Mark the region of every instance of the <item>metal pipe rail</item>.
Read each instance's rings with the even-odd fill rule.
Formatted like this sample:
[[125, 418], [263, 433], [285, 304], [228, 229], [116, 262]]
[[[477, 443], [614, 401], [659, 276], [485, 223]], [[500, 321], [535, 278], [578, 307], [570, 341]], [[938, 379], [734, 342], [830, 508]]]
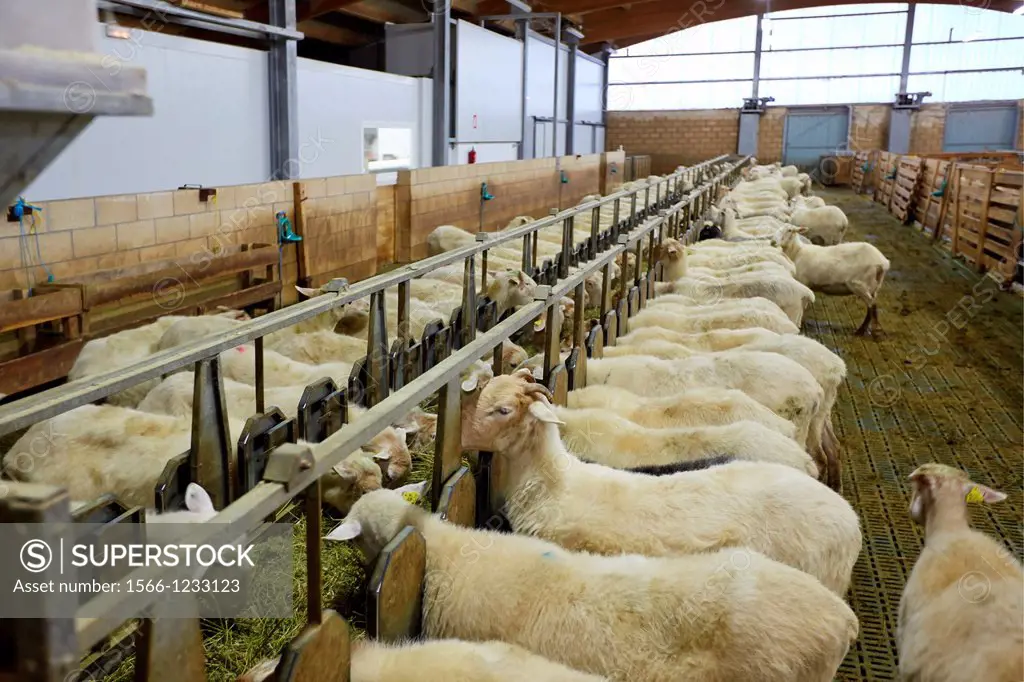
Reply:
[[138, 383], [165, 375], [271, 333], [291, 326], [332, 309], [375, 294], [444, 266], [462, 261], [517, 239], [529, 238], [536, 232], [610, 203], [617, 204], [623, 199], [634, 197], [641, 191], [649, 192], [652, 184], [662, 185], [678, 180], [685, 174], [694, 172], [728, 158], [723, 155], [665, 177], [661, 181], [627, 191], [622, 191], [562, 211], [554, 215], [505, 232], [481, 233], [486, 236], [476, 244], [421, 260], [381, 275], [370, 278], [338, 292], [335, 296], [322, 295], [257, 318], [237, 329], [203, 338], [175, 348], [162, 351], [128, 367], [69, 382], [59, 387], [0, 406], [0, 436], [83, 405], [94, 402]]
[[[429, 396], [438, 393], [440, 407], [432, 495], [435, 510], [441, 506], [436, 489], [449, 486], [467, 471], [461, 468], [460, 418], [461, 372], [493, 349], [498, 362], [503, 344], [510, 335], [547, 310], [550, 317], [560, 298], [574, 290], [578, 304], [573, 333], [576, 354], [583, 344], [582, 298], [584, 278], [601, 269], [607, 275], [601, 303], [602, 316], [610, 306], [608, 273], [612, 262], [636, 246], [638, 254], [644, 239], [650, 239], [652, 255], [655, 239], [680, 235], [684, 225], [707, 211], [709, 195], [724, 181], [735, 180], [747, 157], [633, 228], [617, 236], [617, 243], [549, 286], [538, 287], [534, 301], [521, 307], [477, 337], [473, 328], [461, 348], [368, 409], [355, 423], [348, 424], [318, 443], [285, 443], [272, 451], [277, 466], [222, 509], [213, 519], [195, 526], [188, 540], [196, 544], [223, 544], [258, 535], [268, 516], [303, 494], [311, 520], [307, 529], [308, 613], [311, 626], [321, 625], [320, 562], [320, 478], [355, 450], [391, 424], [395, 415], [405, 414]], [[37, 629], [22, 634], [18, 641], [30, 642], [37, 631], [40, 642], [21, 654], [31, 660], [32, 679], [62, 679], [64, 668], [76, 661], [70, 646], [80, 654], [99, 643], [124, 622], [145, 613], [162, 598], [160, 594], [124, 591], [101, 594], [87, 603], [88, 612], [105, 614], [99, 618], [78, 617], [55, 623], [40, 621]], [[234, 332], [178, 352], [187, 358], [204, 356], [308, 317], [416, 275], [416, 268], [399, 277], [382, 276], [370, 285], [337, 295], [324, 305], [315, 300], [303, 303], [302, 316], [259, 326], [264, 317], [247, 324], [245, 332]], [[144, 649], [137, 657], [153, 656], [154, 646], [170, 648], [179, 660], [194, 660], [199, 621], [164, 621], [143, 615]], [[174, 363], [187, 364], [188, 360], [165, 352], [158, 361], [135, 364], [133, 378], [155, 376]], [[124, 576], [123, 580], [158, 580], [172, 573], [174, 568], [142, 568]], [[460, 250], [459, 255], [429, 260], [445, 262], [472, 256], [491, 247], [489, 241]], [[557, 363], [558, 332], [549, 323], [547, 350], [554, 348], [553, 362]], [[57, 661], [51, 633], [59, 631], [71, 639], [57, 643], [66, 655]], [[116, 372], [105, 377], [99, 390], [105, 390], [127, 379]], [[141, 679], [156, 680], [163, 674], [145, 666]], [[654, 263], [648, 258], [646, 280], [653, 290]], [[35, 410], [61, 408], [59, 401], [42, 402]], [[22, 510], [31, 509], [31, 496], [20, 499]], [[552, 358], [546, 358], [546, 378], [552, 377]], [[637, 271], [630, 298], [643, 280]], [[279, 682], [303, 682], [289, 676]], [[53, 514], [54, 507], [45, 507], [46, 513]], [[603, 202], [587, 202], [591, 208]], [[516, 229], [517, 236], [530, 232]]]

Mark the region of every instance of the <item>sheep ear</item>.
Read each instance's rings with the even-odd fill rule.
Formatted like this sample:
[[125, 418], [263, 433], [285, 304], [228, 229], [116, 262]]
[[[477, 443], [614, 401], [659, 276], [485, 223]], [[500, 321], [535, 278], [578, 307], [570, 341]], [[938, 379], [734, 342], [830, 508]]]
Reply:
[[982, 485], [971, 482], [966, 482], [963, 484], [966, 502], [993, 504], [1005, 500], [1007, 496], [1007, 494]]
[[307, 298], [311, 298], [319, 295], [320, 294], [319, 290], [311, 288], [296, 285], [295, 287], [298, 292]]
[[477, 389], [478, 382], [478, 378], [475, 373], [461, 383], [461, 390], [468, 393], [472, 392]]
[[529, 409], [530, 414], [540, 421], [546, 423], [564, 425], [564, 422], [560, 420], [551, 408], [543, 402], [536, 400], [530, 404]]
[[527, 379], [528, 381], [532, 381], [534, 377], [532, 370], [529, 368], [524, 367], [516, 370], [511, 376]]
[[416, 504], [422, 496], [426, 493], [428, 482], [422, 481], [421, 482], [404, 485], [394, 489], [398, 493], [410, 504]]
[[518, 273], [518, 285], [521, 289], [526, 287], [526, 274], [521, 269]]
[[373, 460], [386, 461], [392, 457], [390, 451], [386, 450], [382, 450], [372, 454]]
[[342, 464], [338, 464], [331, 468], [337, 474], [344, 480], [349, 481], [356, 481], [356, 476], [355, 472], [350, 469], [345, 468]]
[[361, 523], [357, 520], [345, 520], [323, 538], [326, 540], [341, 541], [350, 540], [359, 536], [362, 532]]
[[186, 507], [189, 511], [199, 513], [215, 513], [215, 509], [211, 499], [206, 490], [196, 483], [189, 483], [186, 489], [185, 499]]

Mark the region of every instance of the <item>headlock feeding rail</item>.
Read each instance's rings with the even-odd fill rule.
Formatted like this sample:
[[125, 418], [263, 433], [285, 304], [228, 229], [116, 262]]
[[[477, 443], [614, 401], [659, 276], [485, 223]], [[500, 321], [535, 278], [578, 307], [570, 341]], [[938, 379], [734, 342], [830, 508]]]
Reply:
[[[195, 369], [191, 448], [171, 459], [155, 490], [158, 510], [180, 509], [187, 484], [193, 480], [206, 488], [220, 512], [208, 522], [196, 524], [188, 539], [195, 544], [225, 544], [256, 536], [278, 509], [302, 496], [307, 516], [308, 629], [287, 647], [274, 680], [348, 680], [348, 630], [341, 618], [321, 605], [321, 476], [427, 398], [437, 395], [438, 417], [430, 503], [452, 522], [478, 526], [497, 512], [488, 497], [490, 458], [482, 452], [475, 474], [462, 465], [460, 398], [461, 375], [472, 363], [493, 353], [495, 372], [501, 372], [503, 343], [514, 333], [546, 314], [543, 381], [563, 405], [568, 389], [586, 384], [586, 358], [597, 357], [625, 331], [627, 317], [644, 307], [659, 273], [652, 258], [643, 259], [664, 237], [692, 238], [721, 186], [734, 184], [749, 156], [726, 166], [723, 155], [648, 183], [570, 208], [519, 228], [478, 235], [476, 244], [434, 256], [352, 285], [338, 279], [324, 287], [326, 293], [236, 327], [153, 355], [131, 366], [67, 384], [0, 407], [0, 436], [182, 369]], [[90, 613], [104, 613], [105, 617], [0, 621], [0, 644], [17, 657], [0, 657], [0, 680], [59, 682], [78, 667], [81, 656], [130, 619], [142, 617], [136, 648], [136, 680], [164, 680], [169, 666], [180, 672], [176, 679], [206, 680], [199, 620], [158, 618], [151, 609], [162, 595], [144, 592], [99, 594], [89, 601]], [[355, 364], [346, 387], [323, 378], [303, 392], [295, 421], [264, 402], [263, 336], [366, 297], [370, 300], [366, 356]], [[369, 630], [380, 639], [392, 640], [419, 632], [419, 591], [424, 571], [425, 541], [411, 528], [405, 528], [384, 551], [372, 575], [368, 595]], [[255, 345], [257, 415], [249, 419], [238, 443], [230, 443], [218, 354], [252, 341]], [[419, 339], [410, 338], [411, 281], [435, 269], [463, 263], [462, 304], [449, 318], [428, 325]], [[522, 240], [523, 270], [538, 282], [535, 300], [498, 318], [494, 302], [477, 294], [487, 289], [488, 250]], [[67, 491], [50, 486], [4, 481], [8, 494], [0, 498], [0, 522], [39, 523], [87, 519], [71, 512]], [[87, 507], [89, 521], [134, 522], [145, 516], [108, 499]], [[569, 359], [560, 363], [557, 309], [562, 296], [575, 298]], [[584, 323], [584, 280], [595, 272], [603, 272], [599, 319], [588, 329]], [[562, 247], [556, 258], [538, 263], [536, 246], [539, 229], [562, 226]], [[398, 287], [398, 337], [389, 345], [386, 326], [385, 291]], [[629, 252], [636, 254], [636, 276], [627, 280], [625, 266], [613, 308], [612, 264]], [[591, 235], [581, 245], [574, 244], [574, 219], [590, 214]], [[141, 568], [124, 577], [134, 581], [159, 580], [169, 568]], [[345, 423], [349, 403], [369, 408], [357, 421]], [[601, 225], [601, 206], [612, 206], [611, 224]]]

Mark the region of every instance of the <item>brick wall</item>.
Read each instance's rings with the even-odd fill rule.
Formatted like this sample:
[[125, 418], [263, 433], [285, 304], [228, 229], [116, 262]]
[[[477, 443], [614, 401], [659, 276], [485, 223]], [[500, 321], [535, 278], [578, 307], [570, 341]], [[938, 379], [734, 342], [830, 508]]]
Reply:
[[[653, 173], [669, 172], [680, 164], [690, 164], [720, 154], [735, 154], [737, 149], [739, 109], [683, 111], [630, 111], [608, 112], [606, 147], [610, 151], [622, 144], [626, 154], [651, 154]], [[852, 150], [887, 149], [892, 106], [886, 104], [853, 104], [849, 142]], [[942, 151], [947, 104], [927, 102], [912, 116], [910, 150], [914, 154], [934, 154]], [[788, 109], [784, 107], [769, 107], [760, 120], [757, 157], [763, 164], [782, 160], [785, 121]], [[1024, 149], [1024, 99], [1017, 104], [1021, 109], [1018, 148]]]
[[888, 145], [891, 114], [891, 109], [889, 105], [879, 104], [875, 105], [857, 105], [853, 107], [851, 127], [849, 137], [850, 148], [856, 151], [863, 151], [877, 149], [886, 149]]
[[537, 218], [547, 216], [551, 208], [565, 208], [578, 202], [583, 196], [600, 191], [602, 154], [575, 157], [563, 157], [557, 161], [569, 180], [563, 184], [554, 158], [510, 162], [468, 165], [400, 171], [396, 192], [395, 215], [395, 260], [404, 263], [427, 256], [426, 236], [439, 225], [451, 224], [475, 233], [480, 229], [480, 209], [481, 183], [486, 182], [493, 199], [485, 203], [483, 230], [503, 228], [516, 215], [529, 215]]
[[[303, 224], [302, 231], [306, 276], [310, 286], [319, 286], [334, 278], [344, 277], [353, 282], [375, 275], [377, 267], [377, 189], [375, 175], [353, 175], [304, 180], [299, 183], [303, 194]], [[284, 279], [287, 284], [298, 280], [298, 270], [285, 264]], [[293, 287], [287, 286], [286, 303], [298, 297]]]
[[736, 153], [739, 125], [739, 109], [716, 110], [672, 111], [627, 111], [609, 112], [607, 117], [606, 150], [614, 150], [623, 145], [627, 155], [650, 155], [652, 159], [652, 174], [671, 173], [678, 165], [691, 165], [718, 155]]
[[919, 155], [941, 153], [943, 148], [943, 142], [946, 108], [944, 104], [932, 103], [934, 104], [923, 104], [921, 108], [912, 114], [911, 127], [910, 153]]
[[761, 118], [758, 133], [758, 145], [757, 158], [759, 163], [766, 164], [774, 163], [782, 160], [783, 143], [785, 122], [787, 110], [781, 107], [773, 107], [767, 109]]
[[[291, 208], [291, 183], [265, 183], [261, 184], [218, 188], [216, 198], [201, 203], [198, 190], [181, 190], [141, 194], [108, 196], [48, 202], [28, 201], [44, 209], [35, 214], [35, 230], [39, 236], [39, 254], [50, 269], [56, 281], [91, 272], [123, 268], [146, 262], [192, 258], [195, 254], [216, 253], [223, 245], [249, 243], [275, 243], [275, 210]], [[30, 267], [24, 269], [20, 252], [18, 223], [2, 222], [0, 226], [0, 289], [19, 289], [46, 282], [47, 276], [37, 257], [35, 238], [30, 236], [27, 241], [31, 252]]]

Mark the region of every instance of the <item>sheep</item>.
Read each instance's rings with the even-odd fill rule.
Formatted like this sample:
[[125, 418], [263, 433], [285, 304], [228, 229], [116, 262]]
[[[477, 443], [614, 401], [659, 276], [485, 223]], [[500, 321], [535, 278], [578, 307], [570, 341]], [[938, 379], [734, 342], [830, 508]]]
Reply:
[[797, 177], [802, 183], [801, 193], [805, 195], [809, 194], [812, 187], [813, 179], [809, 174], [805, 173], [798, 173]]
[[762, 274], [769, 277], [776, 276], [788, 277], [792, 274], [790, 270], [772, 261], [759, 260], [737, 265], [727, 265], [717, 264], [705, 267], [695, 266], [689, 262], [689, 251], [678, 240], [667, 238], [656, 248], [655, 257], [664, 264], [663, 279], [670, 282], [690, 275], [697, 277], [724, 280], [737, 276], [752, 273]]
[[[179, 372], [167, 378], [154, 388], [139, 405], [138, 410], [155, 414], [164, 414], [191, 419], [193, 413], [194, 377], [193, 372]], [[399, 426], [386, 428], [363, 447], [364, 453], [378, 463], [389, 484], [397, 484], [403, 481], [411, 467], [411, 456], [406, 443], [406, 429]], [[257, 414], [254, 386], [225, 378], [222, 383], [226, 410], [229, 420], [244, 424], [247, 417]], [[298, 405], [305, 388], [304, 384], [264, 389], [265, 406], [278, 406], [287, 418], [296, 418]], [[363, 413], [362, 408], [349, 404], [348, 409], [350, 422], [356, 421]]]
[[[518, 646], [499, 641], [473, 642], [450, 639], [392, 645], [387, 645], [368, 639], [361, 639], [351, 643], [350, 682], [408, 682], [413, 679], [422, 682], [603, 682], [608, 678], [580, 672], [531, 653]], [[281, 659], [272, 659], [261, 663], [239, 678], [237, 682], [272, 682], [274, 672]]]
[[738, 273], [724, 278], [700, 276], [687, 272], [685, 249], [676, 241], [662, 249], [662, 260], [668, 273], [679, 276], [670, 282], [657, 283], [655, 289], [658, 294], [672, 292], [684, 294], [699, 300], [716, 300], [722, 298], [750, 298], [761, 297], [775, 302], [796, 326], [800, 326], [805, 311], [814, 300], [814, 293], [806, 286], [783, 271], [774, 274], [766, 271]]
[[[702, 332], [714, 329], [741, 329], [751, 327], [760, 327], [784, 334], [796, 334], [800, 329], [780, 311], [731, 309], [717, 310], [718, 305], [693, 306], [687, 309], [674, 310], [664, 305], [649, 305], [660, 300], [661, 296], [627, 321], [627, 328], [629, 332], [646, 327], [662, 327], [680, 332], [689, 333]], [[754, 301], [758, 299], [735, 299], [739, 301]]]
[[296, 334], [277, 335], [271, 334], [264, 337], [264, 350], [272, 350], [286, 357], [299, 362], [315, 365], [337, 362], [355, 363], [367, 355], [367, 345], [366, 340], [343, 334], [335, 333], [332, 329]]
[[[16, 480], [50, 484], [66, 488], [72, 499], [91, 500], [111, 492], [123, 505], [154, 507], [154, 485], [170, 459], [189, 450], [191, 442], [191, 419], [151, 413], [110, 405], [86, 405], [33, 425], [3, 458], [4, 471]], [[324, 501], [344, 512], [361, 493], [381, 485], [380, 467], [364, 452], [353, 454], [324, 479]], [[230, 436], [237, 439], [244, 426], [244, 421], [228, 418]]]
[[782, 166], [780, 170], [782, 177], [795, 177], [798, 175], [799, 171], [798, 167], [794, 165], [788, 165], [786, 166]]
[[467, 231], [452, 225], [443, 225], [434, 229], [427, 237], [428, 255], [432, 256], [471, 245], [476, 242], [476, 237]]
[[[184, 316], [166, 315], [151, 323], [132, 329], [121, 331], [105, 337], [90, 340], [83, 347], [68, 374], [68, 380], [73, 381], [127, 367], [147, 357], [158, 350], [157, 345], [161, 337], [171, 326], [180, 321], [190, 319]], [[160, 380], [153, 379], [137, 384], [111, 395], [105, 399], [108, 404], [126, 407], [135, 407]], [[217, 313], [201, 316], [204, 320], [217, 318], [248, 319], [248, 315], [242, 311], [219, 309]]]
[[795, 441], [754, 422], [740, 422], [724, 425], [653, 429], [636, 424], [606, 409], [571, 409], [556, 407], [553, 411], [564, 424], [560, 430], [569, 450], [583, 459], [619, 469], [699, 460], [716, 455], [727, 455], [738, 460], [772, 462], [792, 467], [815, 478], [819, 475], [813, 459]]
[[[327, 534], [329, 540], [354, 540], [367, 563], [374, 562], [385, 545], [405, 526], [414, 526], [427, 542], [422, 630], [425, 637], [508, 642], [579, 671], [606, 676], [613, 681], [676, 682], [698, 679], [714, 682], [757, 679], [766, 682], [831, 680], [859, 627], [848, 605], [811, 577], [744, 547], [669, 558], [654, 558], [632, 555], [604, 556], [569, 551], [541, 539], [456, 526], [405, 501], [397, 491], [375, 491], [358, 501], [344, 522]], [[687, 477], [691, 474], [659, 478], [606, 470], [616, 475], [658, 483]], [[423, 486], [409, 486], [411, 495], [423, 494]], [[500, 591], [486, 587], [501, 584]]]
[[734, 349], [769, 352], [785, 356], [804, 367], [822, 387], [824, 395], [821, 409], [812, 427], [822, 434], [822, 448], [828, 464], [829, 482], [838, 486], [840, 475], [838, 444], [832, 430], [830, 416], [840, 388], [846, 376], [846, 366], [842, 359], [815, 340], [794, 334], [782, 335], [764, 329], [714, 330], [703, 334], [689, 335], [655, 327], [648, 327], [619, 338], [616, 346], [606, 349], [605, 358], [644, 355], [670, 360], [689, 357], [697, 353], [723, 351]]
[[754, 421], [788, 438], [795, 438], [795, 426], [743, 392], [735, 389], [707, 388], [688, 390], [684, 392], [660, 397], [642, 397], [614, 387], [596, 384], [569, 391], [567, 404], [571, 409], [604, 408], [609, 409], [637, 424], [653, 428], [664, 428], [728, 424], [740, 421]]
[[161, 523], [202, 523], [216, 516], [216, 510], [207, 491], [196, 483], [191, 482], [186, 486], [185, 497], [186, 509], [172, 511], [158, 512], [154, 509], [147, 509], [145, 513], [145, 520], [146, 524]]
[[680, 392], [692, 387], [715, 386], [742, 390], [780, 416], [793, 422], [797, 429], [796, 441], [806, 446], [809, 453], [814, 456], [821, 472], [827, 472], [827, 458], [822, 449], [825, 415], [823, 410], [824, 390], [808, 371], [787, 357], [759, 351], [733, 350], [695, 355], [685, 359], [667, 360], [646, 356], [612, 357], [588, 361], [588, 382], [616, 386], [640, 395], [661, 395]]
[[820, 197], [811, 195], [813, 196], [796, 195], [793, 199], [791, 203], [794, 208], [820, 208], [826, 206], [825, 201]]
[[[662, 313], [674, 313], [678, 315], [686, 315], [688, 319], [679, 321], [684, 324], [699, 321], [702, 316], [717, 317], [724, 320], [737, 319], [738, 325], [721, 325], [725, 327], [740, 328], [762, 326], [783, 333], [795, 333], [774, 328], [781, 325], [787, 330], [799, 329], [776, 303], [763, 297], [737, 298], [720, 298], [721, 290], [709, 283], [708, 292], [703, 298], [677, 293], [662, 293], [655, 299], [649, 302], [648, 309]], [[768, 324], [754, 324], [759, 318], [758, 313], [773, 321]], [[752, 316], [749, 323], [743, 323], [743, 315]], [[674, 325], [662, 325], [674, 329]], [[687, 331], [684, 327], [675, 331]], [[694, 331], [705, 331], [708, 329], [698, 329]]]
[[[704, 470], [662, 477], [649, 477], [581, 461], [567, 451], [558, 434], [558, 418], [551, 409], [546, 388], [534, 382], [528, 370], [518, 370], [512, 375], [500, 376], [473, 387], [463, 387], [462, 447], [496, 453], [501, 474], [493, 485], [497, 499], [503, 500], [506, 517], [517, 532], [540, 536], [572, 550], [609, 554], [632, 553], [660, 556], [706, 552], [731, 546], [746, 546], [818, 578], [825, 586], [841, 595], [846, 591], [862, 540], [857, 515], [841, 496], [799, 471], [778, 464], [738, 461]], [[643, 533], [634, 523], [642, 518]]]
[[821, 208], [801, 208], [794, 211], [790, 220], [793, 225], [805, 228], [807, 237], [814, 244], [829, 246], [838, 244], [842, 242], [848, 227], [848, 219], [844, 212], [836, 206], [825, 206]]
[[999, 542], [969, 527], [966, 502], [997, 503], [1008, 495], [970, 480], [964, 472], [942, 464], [923, 464], [909, 476], [914, 490], [909, 513], [914, 521], [924, 526], [926, 543], [909, 576], [900, 602], [896, 637], [899, 653], [900, 679], [945, 682], [974, 679], [996, 682], [1015, 682], [1024, 679], [1024, 574], [1020, 562]]
[[804, 241], [799, 237], [807, 228], [793, 226], [781, 229], [775, 239], [796, 267], [795, 278], [813, 290], [830, 295], [855, 295], [865, 302], [867, 309], [866, 316], [855, 334], [859, 336], [871, 333], [873, 325], [878, 324], [877, 296], [890, 266], [890, 261], [874, 246], [865, 242], [853, 242], [827, 246], [817, 246]]

